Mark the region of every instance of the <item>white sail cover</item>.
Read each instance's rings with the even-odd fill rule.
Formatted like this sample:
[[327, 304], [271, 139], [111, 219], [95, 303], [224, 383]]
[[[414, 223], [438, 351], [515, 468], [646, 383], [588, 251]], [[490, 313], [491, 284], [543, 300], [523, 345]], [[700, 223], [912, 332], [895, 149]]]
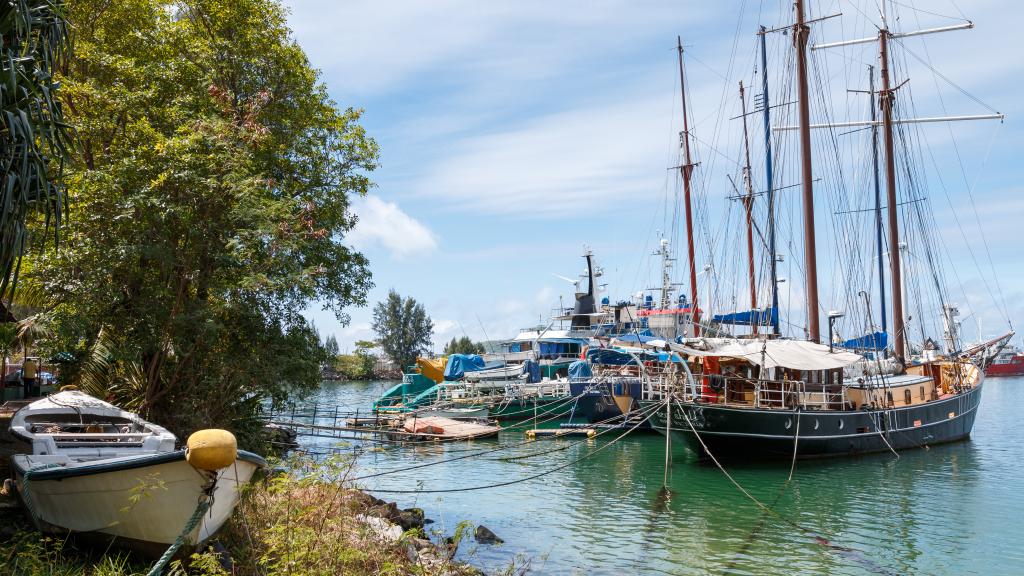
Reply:
[[668, 344], [673, 351], [691, 356], [710, 357], [726, 357], [742, 359], [754, 364], [768, 368], [779, 367], [802, 370], [824, 370], [844, 368], [864, 359], [861, 355], [839, 349], [830, 352], [828, 346], [806, 341], [792, 340], [745, 340], [723, 339], [703, 339], [700, 344], [693, 347], [672, 343]]

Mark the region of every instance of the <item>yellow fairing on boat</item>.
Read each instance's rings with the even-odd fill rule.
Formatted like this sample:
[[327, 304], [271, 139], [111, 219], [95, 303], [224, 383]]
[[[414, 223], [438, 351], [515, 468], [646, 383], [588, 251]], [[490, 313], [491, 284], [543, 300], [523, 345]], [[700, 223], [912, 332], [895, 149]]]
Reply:
[[444, 381], [444, 372], [447, 361], [446, 355], [441, 357], [432, 359], [422, 358], [416, 358], [417, 365], [420, 369], [421, 374], [437, 383]]

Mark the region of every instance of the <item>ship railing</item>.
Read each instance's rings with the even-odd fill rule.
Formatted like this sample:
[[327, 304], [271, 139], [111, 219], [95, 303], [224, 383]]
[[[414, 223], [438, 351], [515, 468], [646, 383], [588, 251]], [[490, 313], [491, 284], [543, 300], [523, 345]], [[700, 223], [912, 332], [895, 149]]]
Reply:
[[755, 405], [759, 407], [792, 409], [798, 407], [804, 410], [817, 410], [842, 409], [846, 404], [845, 387], [832, 385], [793, 380], [760, 382], [756, 390], [756, 400]]
[[698, 402], [736, 406], [789, 409], [799, 407], [805, 410], [843, 409], [847, 404], [845, 390], [842, 386], [806, 382], [801, 380], [759, 380], [755, 378], [714, 374], [694, 374], [695, 387], [686, 385], [684, 396]]

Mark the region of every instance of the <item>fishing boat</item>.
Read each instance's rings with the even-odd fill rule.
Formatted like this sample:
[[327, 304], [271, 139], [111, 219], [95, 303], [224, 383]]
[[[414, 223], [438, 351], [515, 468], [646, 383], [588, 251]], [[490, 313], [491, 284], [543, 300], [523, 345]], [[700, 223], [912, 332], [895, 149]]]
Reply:
[[1011, 345], [1007, 345], [992, 357], [985, 370], [986, 377], [995, 377], [1024, 376], [1024, 351], [1019, 347]]
[[[905, 74], [905, 62], [892, 55], [903, 37], [972, 28], [971, 22], [914, 32], [890, 31], [894, 18], [887, 0], [881, 3], [877, 36], [809, 46], [810, 25], [839, 15], [807, 21], [803, 0], [794, 2], [795, 24], [759, 31], [760, 59], [756, 69], [763, 86], [753, 113], [748, 113], [742, 81], [738, 121], [743, 125], [742, 190], [730, 177], [746, 218], [735, 247], [746, 255], [731, 261], [748, 264], [736, 277], [749, 279], [749, 308], [700, 318], [696, 302], [696, 280], [690, 208], [690, 152], [682, 42], [677, 42], [683, 99], [682, 172], [685, 195], [695, 337], [667, 345], [685, 359], [683, 374], [665, 387], [666, 397], [646, 403], [663, 407], [652, 418], [654, 428], [679, 437], [701, 456], [744, 460], [831, 457], [914, 448], [965, 439], [971, 434], [984, 386], [985, 373], [960, 346], [957, 311], [943, 285], [941, 244], [929, 222], [920, 171], [912, 147], [920, 135], [907, 133], [917, 124], [1003, 118], [1001, 114], [920, 118], [900, 116], [912, 107], [895, 105], [898, 89], [905, 99], [907, 81], [893, 78], [894, 73]], [[803, 248], [802, 261], [804, 318], [790, 318], [800, 337], [787, 339], [780, 329], [775, 218], [775, 192], [783, 188], [773, 177], [773, 155], [789, 131], [797, 132], [798, 187], [802, 188], [799, 227]], [[827, 122], [811, 124], [810, 106], [823, 101], [810, 98], [808, 51], [875, 45], [879, 49], [867, 48], [868, 59], [878, 56], [881, 91], [874, 88], [876, 68], [868, 66], [871, 119], [834, 122], [831, 110], [820, 113]], [[823, 344], [817, 268], [815, 189], [814, 157], [823, 160], [818, 170], [831, 176], [827, 190], [839, 242], [833, 299], [849, 309], [828, 311], [828, 332]], [[796, 94], [782, 91], [799, 115], [795, 125], [771, 126], [765, 39], [775, 32], [786, 32], [785, 46], [791, 47]], [[865, 144], [858, 158], [866, 158], [864, 188], [874, 188], [874, 196], [845, 188], [837, 130], [854, 130], [863, 139], [848, 145]], [[754, 192], [746, 118], [754, 113], [763, 116], [766, 191]], [[764, 308], [755, 273], [759, 249], [753, 240], [756, 229], [767, 262], [770, 305]], [[912, 318], [909, 311], [941, 310], [942, 345], [925, 335], [927, 318]], [[765, 197], [766, 232], [754, 223], [755, 205]], [[862, 246], [872, 246], [879, 272], [873, 276], [871, 257], [864, 258]], [[822, 131], [821, 150], [812, 149], [811, 129]], [[863, 214], [869, 225], [860, 233], [851, 214]], [[922, 335], [917, 347], [911, 342], [910, 327]], [[839, 337], [843, 328], [857, 331], [852, 339]], [[877, 279], [879, 298], [872, 304], [870, 297]], [[884, 163], [884, 195], [881, 184], [880, 155]], [[860, 59], [843, 53], [843, 64]], [[877, 94], [881, 119], [874, 117]], [[733, 334], [746, 326], [748, 334]]]
[[9, 430], [23, 452], [12, 457], [13, 476], [21, 499], [38, 529], [44, 533], [64, 535], [69, 533], [118, 543], [156, 557], [178, 541], [194, 548], [209, 539], [229, 518], [238, 502], [240, 491], [258, 469], [268, 466], [262, 457], [234, 448], [234, 437], [225, 431], [199, 431], [190, 440], [190, 450], [176, 448], [176, 437], [162, 427], [87, 394], [72, 390], [57, 393], [26, 405], [13, 416]]
[[614, 339], [608, 347], [587, 350], [586, 360], [579, 360], [570, 367], [570, 393], [575, 400], [572, 415], [593, 423], [628, 426], [636, 419], [644, 421], [636, 426], [645, 429], [650, 427], [648, 420], [631, 418], [640, 410], [642, 402], [658, 398], [666, 385], [665, 380], [679, 370], [680, 355], [663, 351], [667, 344], [664, 340], [643, 340], [648, 349], [622, 346], [620, 340]]

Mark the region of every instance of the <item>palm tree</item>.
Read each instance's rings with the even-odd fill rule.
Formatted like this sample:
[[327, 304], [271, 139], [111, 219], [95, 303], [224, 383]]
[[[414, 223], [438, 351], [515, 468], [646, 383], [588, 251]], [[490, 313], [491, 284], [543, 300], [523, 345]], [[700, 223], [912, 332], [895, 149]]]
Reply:
[[66, 207], [63, 191], [57, 183], [72, 146], [71, 131], [64, 122], [61, 106], [55, 94], [58, 85], [53, 73], [62, 66], [70, 47], [69, 27], [62, 7], [54, 0], [17, 0], [0, 4], [0, 76], [4, 79], [0, 84], [0, 204], [4, 207], [0, 214], [0, 293], [7, 294], [16, 282], [19, 264], [27, 243], [26, 217], [34, 211], [43, 215], [47, 232], [57, 241], [62, 217]]

